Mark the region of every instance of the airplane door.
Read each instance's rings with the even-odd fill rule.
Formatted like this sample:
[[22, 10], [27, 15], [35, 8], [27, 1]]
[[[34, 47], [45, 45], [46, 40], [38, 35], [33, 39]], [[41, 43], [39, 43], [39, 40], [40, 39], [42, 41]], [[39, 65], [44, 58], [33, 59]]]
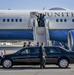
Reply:
[[37, 14], [38, 16], [38, 12], [31, 12], [30, 14], [30, 18], [34, 18]]
[[36, 15], [38, 15], [38, 12], [31, 12], [30, 15], [30, 25], [27, 27], [35, 27], [37, 24], [37, 20]]

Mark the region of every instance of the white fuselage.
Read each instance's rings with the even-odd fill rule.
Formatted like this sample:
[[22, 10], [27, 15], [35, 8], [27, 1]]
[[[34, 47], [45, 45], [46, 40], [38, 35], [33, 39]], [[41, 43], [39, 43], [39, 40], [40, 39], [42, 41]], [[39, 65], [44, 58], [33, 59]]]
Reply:
[[[74, 22], [71, 20], [74, 20], [74, 11], [66, 10], [0, 10], [0, 27], [1, 31], [3, 29], [32, 29], [30, 26], [29, 28], [30, 24], [30, 19], [31, 21], [30, 13], [33, 12], [43, 13], [46, 14], [46, 18], [49, 19], [49, 29], [74, 29]], [[21, 23], [19, 20], [20, 18], [22, 21]], [[14, 21], [13, 22], [11, 21], [13, 18]], [[3, 19], [5, 19], [4, 23], [3, 20]], [[58, 18], [58, 22], [56, 21]], [[9, 20], [10, 21], [7, 20], [8, 18]], [[18, 21], [16, 21], [17, 18]]]
[[20, 40], [24, 39], [22, 40], [28, 39], [33, 40], [33, 31], [30, 30], [33, 30], [33, 26], [29, 23], [31, 23], [32, 16], [31, 18], [31, 12], [35, 12], [44, 14], [46, 15], [45, 18], [49, 20], [47, 21], [49, 21], [48, 28], [50, 32], [50, 38], [51, 40], [60, 41], [67, 42], [67, 39], [69, 30], [73, 30], [74, 28], [74, 11], [70, 10], [0, 10], [0, 40], [17, 40], [18, 38], [18, 40], [22, 39]]

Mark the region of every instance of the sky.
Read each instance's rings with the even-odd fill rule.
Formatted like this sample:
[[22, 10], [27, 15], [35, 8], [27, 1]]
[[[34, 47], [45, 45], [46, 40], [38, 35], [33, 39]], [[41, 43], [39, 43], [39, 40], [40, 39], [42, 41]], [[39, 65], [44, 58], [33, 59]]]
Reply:
[[74, 0], [0, 0], [0, 10], [5, 10], [9, 9], [16, 10], [42, 10], [44, 8], [47, 10], [48, 9], [56, 7], [61, 7], [69, 9], [74, 10]]

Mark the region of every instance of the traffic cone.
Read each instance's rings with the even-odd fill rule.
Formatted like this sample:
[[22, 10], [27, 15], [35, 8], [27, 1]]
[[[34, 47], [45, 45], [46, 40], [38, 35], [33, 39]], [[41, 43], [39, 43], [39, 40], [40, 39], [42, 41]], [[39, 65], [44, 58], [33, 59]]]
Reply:
[[6, 50], [4, 50], [4, 55], [6, 55]]

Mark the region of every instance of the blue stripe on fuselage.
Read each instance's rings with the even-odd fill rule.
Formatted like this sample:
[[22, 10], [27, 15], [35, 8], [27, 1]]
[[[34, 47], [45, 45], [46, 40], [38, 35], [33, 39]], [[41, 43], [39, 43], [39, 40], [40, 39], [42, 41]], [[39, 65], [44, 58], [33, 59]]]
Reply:
[[25, 40], [23, 39], [27, 40], [30, 39], [28, 40], [33, 40], [33, 31], [31, 30], [0, 30], [0, 40], [5, 40], [3, 39], [10, 40]]
[[[33, 30], [0, 30], [0, 40], [33, 40]], [[63, 42], [67, 42], [68, 34], [69, 30], [49, 30], [50, 35], [49, 33], [49, 35], [51, 40], [53, 40]]]
[[50, 37], [50, 39], [53, 40], [61, 42], [67, 42], [68, 40], [68, 32], [71, 30], [49, 30], [50, 35], [49, 33]]

